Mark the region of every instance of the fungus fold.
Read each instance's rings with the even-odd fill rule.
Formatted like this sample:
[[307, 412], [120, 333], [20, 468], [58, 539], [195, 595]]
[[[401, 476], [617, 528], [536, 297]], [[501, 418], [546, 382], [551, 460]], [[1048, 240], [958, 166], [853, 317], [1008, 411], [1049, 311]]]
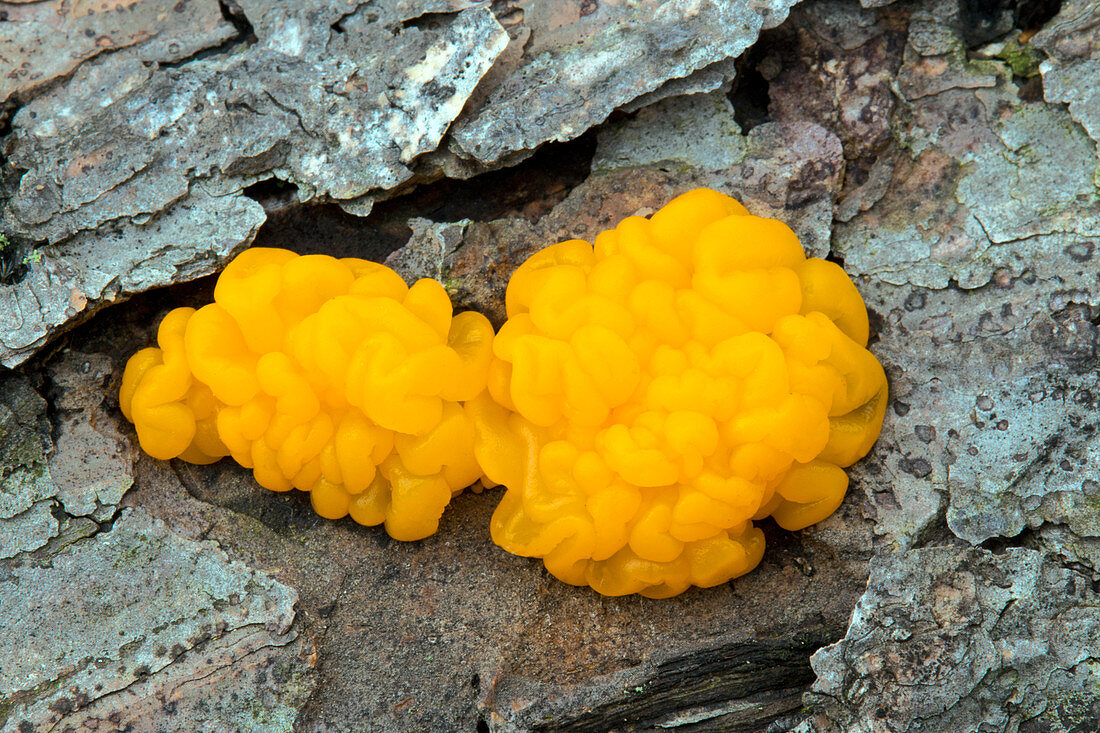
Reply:
[[485, 390], [494, 331], [485, 317], [472, 311], [453, 315], [450, 299], [438, 281], [422, 279], [410, 287], [390, 268], [365, 260], [293, 253], [282, 249], [252, 248], [238, 255], [217, 279], [213, 303], [198, 309], [178, 308], [167, 314], [158, 328], [157, 347], [139, 350], [127, 363], [120, 392], [121, 411], [135, 426], [141, 447], [152, 457], [206, 464], [227, 456], [253, 471], [258, 484], [275, 491], [298, 489], [310, 492], [312, 506], [319, 515], [333, 520], [348, 515], [362, 525], [382, 525], [396, 539], [413, 540], [432, 535], [450, 498], [483, 476], [474, 456], [474, 423], [464, 403]]
[[844, 468], [868, 453], [881, 428], [888, 393], [884, 371], [868, 349], [868, 312], [852, 281], [836, 263], [806, 257], [795, 233], [780, 221], [750, 215], [738, 201], [714, 191], [700, 188], [680, 196], [647, 219], [633, 215], [589, 242], [570, 239], [535, 253], [513, 274], [506, 292], [507, 320], [493, 342], [487, 389], [466, 405], [476, 424], [476, 456], [487, 477], [507, 489], [490, 522], [493, 541], [510, 552], [542, 559], [550, 573], [569, 584], [588, 585], [604, 595], [675, 596], [691, 586], [715, 586], [752, 570], [762, 558], [765, 538], [754, 522], [770, 516], [783, 528], [796, 531], [829, 517], [841, 504], [849, 482]]

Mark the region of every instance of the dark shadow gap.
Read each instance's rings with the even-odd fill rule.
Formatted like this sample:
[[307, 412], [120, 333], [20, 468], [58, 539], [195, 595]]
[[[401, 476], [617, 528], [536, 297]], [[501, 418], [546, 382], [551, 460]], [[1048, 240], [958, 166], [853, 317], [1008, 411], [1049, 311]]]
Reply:
[[7, 100], [0, 104], [0, 140], [10, 134], [12, 130], [12, 120], [22, 105], [17, 93]]
[[996, 555], [1003, 555], [1011, 548], [1019, 548], [1040, 549], [1041, 541], [1038, 531], [1026, 526], [1020, 533], [1011, 537], [994, 537], [986, 540], [977, 546]]
[[253, 26], [236, 0], [218, 0], [219, 7], [223, 18], [232, 24], [237, 32], [237, 39], [251, 43], [257, 39]]
[[423, 31], [431, 30], [434, 31], [453, 21], [456, 12], [430, 12], [411, 18], [404, 20], [401, 24], [402, 29], [414, 28]]
[[43, 240], [32, 240], [16, 235], [9, 235], [0, 231], [0, 285], [11, 286], [16, 285], [24, 279], [30, 270], [30, 264], [37, 257], [41, 257], [41, 253], [37, 252], [37, 248], [48, 243]]
[[761, 35], [761, 39], [736, 61], [736, 75], [731, 89], [727, 96], [733, 106], [735, 120], [740, 126], [743, 133], [747, 133], [754, 127], [771, 121], [769, 83], [758, 67], [770, 49], [774, 48], [781, 39], [775, 31], [767, 31]]
[[1023, 31], [1036, 31], [1040, 29], [1060, 12], [1062, 5], [1062, 0], [1017, 0], [1014, 11], [1014, 26]]
[[[335, 203], [294, 205], [268, 210], [268, 219], [260, 229], [253, 246], [282, 247], [301, 253], [322, 253], [340, 257], [356, 257], [379, 261], [406, 243], [411, 235], [408, 220], [416, 216], [439, 222], [450, 222], [466, 219], [484, 221], [514, 217], [536, 220], [547, 213], [588, 176], [596, 145], [595, 132], [590, 132], [573, 141], [546, 145], [528, 159], [513, 167], [487, 173], [466, 180], [446, 179], [420, 186], [405, 194], [376, 204], [367, 217], [361, 217], [348, 213]], [[266, 210], [275, 197], [288, 197], [287, 185], [272, 178], [245, 189], [248, 195], [264, 204]]]
[[269, 216], [279, 211], [298, 205], [298, 189], [296, 185], [272, 176], [244, 188], [242, 193], [261, 204]]
[[959, 9], [960, 31], [968, 48], [975, 49], [1000, 37], [1012, 30], [1015, 7], [1013, 0], [960, 0]]

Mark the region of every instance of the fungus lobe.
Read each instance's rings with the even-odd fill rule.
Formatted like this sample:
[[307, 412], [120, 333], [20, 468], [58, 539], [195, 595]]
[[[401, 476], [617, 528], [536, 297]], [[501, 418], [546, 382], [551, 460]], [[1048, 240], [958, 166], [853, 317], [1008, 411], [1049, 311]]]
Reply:
[[365, 526], [383, 523], [394, 538], [411, 541], [434, 533], [449, 499], [483, 475], [473, 455], [474, 425], [463, 403], [485, 390], [493, 330], [485, 317], [472, 311], [453, 315], [449, 298], [439, 282], [424, 279], [410, 287], [390, 268], [365, 260], [293, 253], [282, 249], [252, 248], [235, 258], [217, 280], [213, 303], [198, 309], [180, 307], [168, 313], [158, 328], [158, 346], [138, 351], [126, 365], [120, 393], [121, 410], [135, 425], [141, 447], [154, 458], [210, 463], [227, 455], [252, 470], [258, 483], [277, 492], [295, 488], [310, 492], [312, 506], [319, 515], [334, 519], [348, 515]]
[[783, 529], [798, 530], [828, 517], [841, 504], [849, 482], [844, 468], [868, 453], [881, 428], [888, 393], [884, 371], [869, 350], [867, 309], [850, 278], [835, 264], [806, 256], [795, 234], [780, 221], [753, 216], [736, 200], [712, 190], [698, 189], [680, 196], [647, 219], [633, 215], [589, 242], [571, 239], [535, 253], [513, 273], [506, 292], [507, 321], [494, 340], [487, 390], [467, 404], [477, 426], [476, 454], [487, 477], [507, 488], [490, 524], [493, 540], [509, 552], [542, 559], [550, 573], [570, 584], [588, 585], [605, 595], [673, 596], [690, 587], [718, 585], [751, 570], [761, 559], [765, 539], [753, 522], [771, 516]]

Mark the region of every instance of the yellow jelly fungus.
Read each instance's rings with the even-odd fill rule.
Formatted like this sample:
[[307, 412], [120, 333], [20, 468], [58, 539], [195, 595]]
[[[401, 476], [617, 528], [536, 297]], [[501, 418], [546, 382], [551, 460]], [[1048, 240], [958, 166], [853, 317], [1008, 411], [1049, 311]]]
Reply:
[[410, 287], [391, 269], [369, 261], [292, 253], [282, 249], [252, 248], [235, 258], [218, 279], [213, 303], [198, 309], [177, 307], [161, 321], [156, 347], [137, 352], [127, 363], [120, 394], [121, 410], [135, 425], [141, 447], [152, 457], [209, 464], [227, 455], [254, 472], [256, 480], [269, 490], [309, 490], [314, 511], [327, 518], [350, 516], [362, 525], [384, 524], [392, 537], [409, 541], [433, 534], [451, 497], [483, 476], [474, 456], [474, 424], [464, 404], [485, 390], [494, 330], [484, 316], [469, 311], [452, 316], [451, 300], [439, 283], [425, 278]]
[[793, 531], [823, 520], [838, 508], [849, 484], [844, 468], [868, 453], [881, 428], [888, 393], [884, 371], [866, 347], [869, 332], [866, 308], [850, 278], [835, 264], [806, 256], [795, 234], [780, 221], [753, 216], [732, 197], [701, 188], [682, 195], [647, 219], [633, 215], [589, 242], [568, 240], [532, 255], [514, 274], [505, 293], [508, 319], [494, 340], [488, 390], [467, 405], [477, 424], [476, 454], [488, 478], [507, 487], [490, 525], [494, 542], [513, 553], [540, 558], [555, 577], [611, 595], [673, 596], [692, 586], [714, 586], [752, 570], [761, 559], [765, 539], [752, 522], [770, 516], [782, 527]]

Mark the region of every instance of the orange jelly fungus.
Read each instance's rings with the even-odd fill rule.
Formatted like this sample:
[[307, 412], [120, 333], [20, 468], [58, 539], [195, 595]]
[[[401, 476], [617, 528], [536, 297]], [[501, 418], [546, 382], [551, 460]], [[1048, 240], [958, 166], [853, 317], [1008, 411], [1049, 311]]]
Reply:
[[384, 524], [392, 537], [408, 541], [432, 535], [450, 498], [483, 476], [474, 456], [474, 424], [463, 404], [485, 390], [493, 330], [486, 317], [470, 311], [453, 316], [450, 299], [439, 282], [424, 279], [410, 287], [391, 269], [369, 261], [297, 254], [282, 249], [252, 248], [232, 261], [217, 281], [213, 305], [172, 310], [159, 325], [158, 346], [137, 352], [126, 365], [120, 396], [121, 410], [135, 425], [141, 447], [152, 457], [210, 464], [226, 454], [253, 471], [257, 481], [269, 490], [309, 490], [314, 511], [329, 519], [349, 515], [362, 525]]
[[494, 541], [511, 553], [542, 558], [550, 573], [570, 584], [588, 585], [604, 595], [673, 596], [692, 586], [714, 586], [750, 571], [761, 560], [765, 538], [752, 522], [770, 516], [782, 527], [793, 531], [823, 520], [840, 506], [848, 485], [846, 467], [868, 453], [881, 428], [888, 390], [883, 369], [867, 348], [868, 318], [862, 298], [840, 266], [806, 256], [794, 232], [780, 221], [752, 216], [734, 198], [703, 188], [682, 195], [647, 219], [633, 215], [589, 242], [569, 240], [535, 253], [513, 274], [506, 293], [507, 321], [495, 338], [487, 391], [467, 405], [477, 425], [477, 456], [488, 478], [508, 488], [490, 524]]

